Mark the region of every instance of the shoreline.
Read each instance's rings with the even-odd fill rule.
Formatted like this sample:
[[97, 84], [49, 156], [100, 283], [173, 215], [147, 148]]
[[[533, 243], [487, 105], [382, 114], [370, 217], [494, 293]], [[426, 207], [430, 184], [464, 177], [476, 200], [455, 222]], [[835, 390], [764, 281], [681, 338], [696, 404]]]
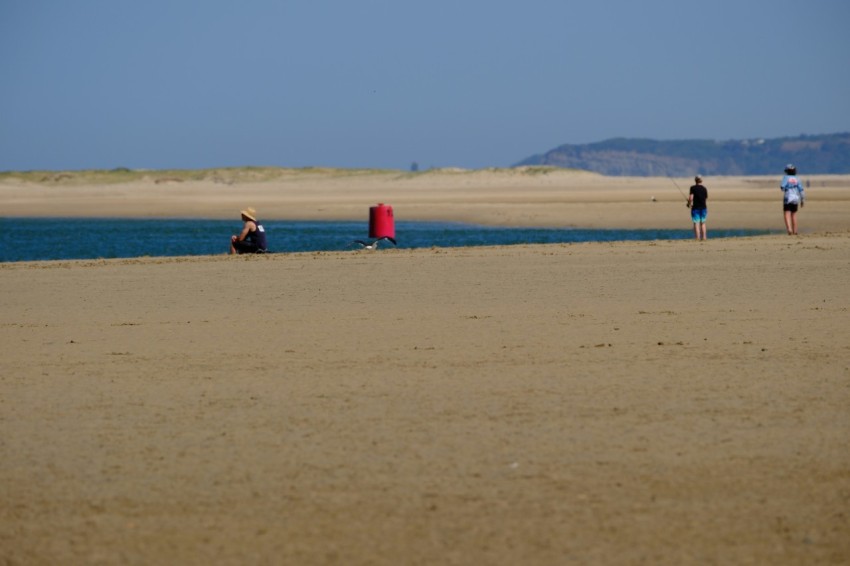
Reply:
[[[483, 249], [501, 249], [508, 250], [519, 247], [531, 249], [548, 246], [557, 247], [591, 245], [612, 246], [634, 244], [650, 244], [684, 242], [689, 242], [693, 239], [691, 233], [690, 237], [654, 239], [592, 240], [569, 242], [550, 242], [538, 243], [521, 242], [509, 244], [457, 245], [447, 246], [433, 245], [413, 247], [387, 247], [375, 252], [353, 249], [280, 251], [271, 251], [264, 254], [248, 254], [232, 256], [225, 251], [217, 253], [190, 255], [147, 255], [115, 257], [69, 258], [34, 260], [0, 261], [0, 269], [18, 266], [41, 266], [41, 264], [53, 264], [45, 267], [65, 267], [76, 264], [92, 266], [113, 262], [123, 265], [155, 263], [182, 263], [194, 261], [236, 261], [240, 260], [259, 261], [272, 256], [298, 257], [302, 256], [319, 257], [334, 254], [344, 255], [362, 253], [388, 254], [424, 250], [435, 250], [445, 253], [456, 251]], [[718, 242], [778, 237], [788, 237], [783, 231], [763, 234], [748, 234], [737, 236], [720, 236], [709, 240]], [[819, 237], [832, 237], [842, 233], [825, 231], [818, 233], [804, 233], [794, 238]], [[701, 242], [694, 245], [707, 245]]]
[[[16, 241], [0, 238], [0, 246], [11, 246], [0, 254], [0, 264], [28, 262], [180, 257], [207, 257], [223, 253], [210, 239], [197, 236], [201, 224], [206, 234], [219, 233], [226, 235], [228, 228], [239, 228], [232, 220], [164, 218], [36, 218], [17, 219], [25, 221], [14, 224], [0, 217], [5, 233], [16, 232], [18, 238], [28, 239], [44, 233], [52, 233], [54, 238], [85, 231], [90, 242], [83, 249], [60, 241], [45, 247], [30, 246], [26, 255], [13, 246]], [[397, 245], [383, 247], [380, 251], [437, 248], [442, 249], [550, 245], [569, 245], [592, 242], [614, 244], [626, 242], [691, 240], [692, 230], [673, 229], [550, 228], [505, 226], [497, 227], [457, 222], [406, 221], [396, 225]], [[365, 231], [367, 225], [364, 221], [337, 223], [338, 221], [314, 220], [310, 221], [276, 221], [264, 222], [270, 243], [268, 254], [288, 255], [300, 253], [335, 252], [360, 252], [351, 242], [356, 231]], [[779, 231], [743, 229], [714, 229], [709, 238], [718, 240], [781, 235]], [[117, 247], [110, 242], [117, 230], [134, 243]], [[159, 233], [165, 229], [170, 234], [190, 233], [181, 245], [175, 245], [173, 236]], [[97, 243], [102, 239], [108, 244], [102, 246]]]

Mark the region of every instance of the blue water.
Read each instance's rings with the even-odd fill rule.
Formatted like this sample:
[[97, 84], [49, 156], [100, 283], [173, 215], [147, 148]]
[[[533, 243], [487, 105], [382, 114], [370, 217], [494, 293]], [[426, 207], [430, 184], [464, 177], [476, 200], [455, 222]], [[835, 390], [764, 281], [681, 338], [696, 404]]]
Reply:
[[[241, 231], [241, 223], [227, 220], [146, 219], [142, 220], [108, 219], [70, 219], [0, 218], [0, 262], [166, 256], [225, 254], [229, 248], [230, 235]], [[446, 247], [546, 243], [570, 243], [596, 241], [683, 239], [693, 237], [690, 227], [679, 230], [651, 230], [511, 228], [491, 227], [454, 223], [396, 221], [398, 248]], [[359, 249], [350, 243], [355, 239], [368, 239], [368, 224], [361, 222], [264, 221], [270, 250], [277, 253], [315, 251], [340, 251]], [[710, 237], [728, 237], [767, 234], [764, 230], [712, 230]]]

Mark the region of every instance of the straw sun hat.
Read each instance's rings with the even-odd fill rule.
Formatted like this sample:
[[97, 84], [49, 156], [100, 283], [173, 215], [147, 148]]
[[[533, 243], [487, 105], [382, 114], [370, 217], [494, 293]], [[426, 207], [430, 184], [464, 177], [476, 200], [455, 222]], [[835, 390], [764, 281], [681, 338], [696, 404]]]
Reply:
[[253, 221], [256, 221], [256, 213], [255, 209], [249, 207], [245, 209], [240, 211], [242, 216], [246, 217]]

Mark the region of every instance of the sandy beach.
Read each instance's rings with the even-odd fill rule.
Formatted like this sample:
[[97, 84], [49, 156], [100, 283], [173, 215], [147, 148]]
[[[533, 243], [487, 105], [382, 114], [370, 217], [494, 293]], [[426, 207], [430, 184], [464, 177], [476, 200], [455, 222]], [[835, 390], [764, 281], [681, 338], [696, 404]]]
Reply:
[[[780, 235], [728, 239], [307, 253], [0, 264], [0, 486], [0, 564], [847, 564], [850, 552], [850, 176], [811, 176], [799, 237]], [[271, 178], [248, 178], [252, 171], [189, 179], [154, 173], [119, 184], [76, 178], [0, 178], [2, 216], [236, 217], [248, 205], [268, 219], [362, 219], [377, 201], [394, 205], [396, 218], [545, 226], [691, 228], [682, 196], [670, 179], [607, 178], [588, 173], [539, 171], [343, 172], [298, 170]], [[708, 178], [710, 227], [783, 229], [778, 177]], [[674, 180], [687, 193], [689, 179]]]

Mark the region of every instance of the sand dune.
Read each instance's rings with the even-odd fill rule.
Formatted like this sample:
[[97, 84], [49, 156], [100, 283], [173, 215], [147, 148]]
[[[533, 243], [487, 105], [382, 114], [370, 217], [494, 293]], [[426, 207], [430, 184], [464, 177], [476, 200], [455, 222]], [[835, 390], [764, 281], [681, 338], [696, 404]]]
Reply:
[[[392, 204], [398, 219], [463, 221], [495, 225], [564, 226], [599, 228], [689, 228], [690, 220], [684, 204], [691, 179], [605, 177], [592, 173], [532, 168], [515, 170], [449, 171], [442, 170], [415, 174], [387, 171], [283, 170], [248, 178], [236, 171], [210, 172], [182, 178], [167, 174], [157, 177], [153, 173], [118, 184], [108, 184], [109, 178], [89, 181], [83, 172], [74, 177], [33, 175], [34, 182], [12, 178], [0, 180], [0, 198], [5, 216], [188, 217], [238, 218], [238, 210], [251, 205], [266, 219], [353, 220], [368, 218], [368, 206], [381, 202]], [[705, 182], [709, 189], [709, 225], [724, 228], [783, 229], [779, 177], [707, 177]], [[850, 210], [850, 176], [802, 176], [810, 186], [808, 202], [801, 220], [804, 231], [844, 230]]]

